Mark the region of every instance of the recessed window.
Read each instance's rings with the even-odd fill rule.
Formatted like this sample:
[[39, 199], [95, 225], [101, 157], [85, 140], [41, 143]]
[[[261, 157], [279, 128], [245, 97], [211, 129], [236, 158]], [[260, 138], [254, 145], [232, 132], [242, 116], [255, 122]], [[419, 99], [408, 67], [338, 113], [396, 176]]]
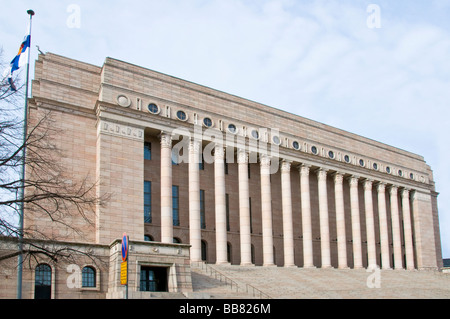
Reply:
[[332, 159], [336, 158], [335, 157], [335, 155], [333, 151], [329, 151], [328, 154], [328, 156]]
[[179, 186], [172, 186], [172, 202], [173, 208], [172, 206], [173, 214], [173, 226], [180, 226], [179, 205]]
[[152, 103], [148, 105], [148, 111], [153, 114], [159, 114], [160, 110], [158, 106], [156, 104]]
[[386, 168], [386, 172], [390, 174], [391, 173], [391, 169], [388, 165]]
[[229, 124], [228, 127], [228, 131], [233, 134], [236, 134], [237, 132], [237, 127], [233, 124]]
[[318, 150], [316, 146], [312, 146], [311, 149], [312, 153], [316, 155], [318, 154]]
[[144, 181], [144, 223], [152, 223], [152, 206], [151, 185], [151, 181]]
[[398, 174], [401, 178], [403, 175], [403, 171], [402, 170], [398, 170]]
[[259, 132], [257, 130], [254, 130], [251, 132], [251, 136], [255, 139], [259, 139]]
[[373, 168], [374, 170], [378, 170], [378, 164], [377, 163], [373, 163]]
[[414, 179], [414, 174], [412, 173], [410, 173], [410, 179]]
[[277, 136], [273, 136], [272, 139], [273, 143], [277, 145], [280, 145], [281, 143], [281, 141], [279, 137]]
[[204, 126], [209, 128], [213, 126], [213, 122], [210, 118], [206, 118], [203, 120], [203, 124]]
[[181, 121], [187, 121], [187, 116], [185, 112], [183, 111], [178, 111], [177, 114], [177, 118]]
[[84, 267], [82, 271], [82, 287], [87, 288], [95, 288], [96, 286], [96, 272], [94, 268], [92, 267]]
[[144, 159], [146, 160], [150, 160], [152, 159], [151, 144], [152, 143], [146, 142], [144, 144]]
[[300, 150], [300, 146], [299, 142], [295, 141], [293, 143], [293, 148], [296, 150]]
[[347, 154], [346, 156], [345, 154], [344, 159], [346, 163], [350, 163], [350, 158]]
[[363, 159], [360, 159], [359, 161], [359, 165], [363, 167], [365, 166], [365, 163]]

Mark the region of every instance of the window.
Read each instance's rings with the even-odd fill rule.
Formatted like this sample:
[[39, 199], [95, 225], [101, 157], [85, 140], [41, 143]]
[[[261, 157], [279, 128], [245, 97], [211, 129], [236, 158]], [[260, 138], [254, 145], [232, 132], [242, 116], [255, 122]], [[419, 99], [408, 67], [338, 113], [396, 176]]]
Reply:
[[252, 178], [251, 177], [251, 171], [250, 162], [248, 165], [248, 179]]
[[259, 138], [259, 132], [257, 130], [253, 130], [251, 133], [251, 135], [254, 139], [258, 140]]
[[237, 128], [234, 124], [230, 124], [229, 126], [228, 124], [228, 131], [233, 134], [236, 134], [237, 132]]
[[203, 240], [201, 242], [201, 255], [202, 261], [207, 261], [207, 242]]
[[299, 142], [295, 141], [293, 143], [293, 148], [296, 150], [300, 150], [300, 146]]
[[151, 143], [147, 142], [145, 142], [144, 145], [144, 159], [146, 160], [150, 160], [152, 159], [151, 154], [152, 156], [151, 149]]
[[347, 154], [346, 156], [345, 154], [344, 159], [346, 163], [350, 163], [350, 158]]
[[230, 264], [232, 261], [232, 246], [230, 242], [227, 242], [227, 260]]
[[152, 223], [152, 216], [151, 211], [152, 213], [151, 204], [151, 182], [149, 181], [145, 181], [144, 184], [144, 223]]
[[205, 168], [204, 161], [204, 157], [202, 152], [201, 156], [201, 160], [199, 164], [199, 170], [204, 170]]
[[335, 157], [335, 155], [333, 151], [329, 151], [328, 154], [328, 156], [332, 159], [336, 158]]
[[410, 179], [414, 179], [414, 174], [412, 173], [410, 173]]
[[203, 121], [204, 126], [209, 128], [213, 126], [213, 123], [211, 119], [209, 118], [205, 118]]
[[96, 286], [96, 272], [94, 268], [92, 267], [84, 267], [82, 271], [82, 287], [87, 288], [95, 288]]
[[226, 160], [224, 163], [224, 174], [227, 175], [228, 175], [228, 170], [229, 168], [228, 163]]
[[391, 169], [388, 165], [386, 168], [386, 171], [389, 175], [391, 173]]
[[226, 194], [226, 219], [227, 231], [230, 231], [230, 215], [229, 198], [229, 194]]
[[148, 105], [148, 111], [153, 114], [159, 114], [160, 110], [158, 106], [156, 104], [152, 103]]
[[280, 145], [281, 143], [281, 141], [279, 137], [277, 136], [273, 136], [272, 139], [273, 143], [277, 145]]
[[187, 121], [187, 116], [185, 112], [183, 111], [178, 111], [177, 114], [177, 118], [181, 121]]
[[316, 146], [312, 146], [311, 150], [313, 154], [317, 155], [318, 154], [318, 150]]
[[403, 175], [403, 171], [402, 170], [398, 170], [398, 174], [401, 178]]
[[182, 243], [180, 239], [176, 237], [174, 237], [172, 242], [175, 244], [181, 244]]
[[206, 223], [205, 206], [205, 192], [204, 190], [200, 190], [200, 217], [201, 229], [206, 229]]
[[144, 235], [144, 241], [149, 242], [153, 242], [154, 240], [152, 236], [150, 235]]
[[250, 223], [250, 232], [253, 233], [252, 218], [252, 211], [251, 198], [249, 198], [249, 207]]
[[363, 167], [365, 166], [365, 163], [363, 159], [360, 159], [359, 161], [359, 165]]
[[180, 226], [179, 213], [179, 187], [177, 186], [172, 186], [172, 194], [173, 214], [173, 226]]
[[378, 164], [377, 163], [373, 163], [373, 168], [374, 170], [378, 170]]
[[46, 264], [41, 264], [36, 267], [35, 272], [35, 299], [51, 299], [51, 289], [52, 271], [50, 266]]

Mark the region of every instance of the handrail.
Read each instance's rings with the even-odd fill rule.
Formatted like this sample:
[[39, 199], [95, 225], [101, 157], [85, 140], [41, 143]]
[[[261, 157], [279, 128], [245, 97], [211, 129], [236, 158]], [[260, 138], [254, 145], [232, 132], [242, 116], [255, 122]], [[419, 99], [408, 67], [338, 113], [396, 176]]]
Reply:
[[[236, 292], [239, 292], [239, 284], [235, 281], [225, 275], [207, 264], [207, 263], [203, 262], [199, 262], [197, 263], [201, 265], [201, 269], [206, 271], [206, 273], [210, 272], [210, 276], [214, 274], [214, 277], [217, 281], [217, 276], [219, 276], [220, 283], [221, 281], [222, 283], [222, 278], [223, 276], [226, 286], [230, 281], [231, 290], [233, 290], [233, 284], [234, 284], [236, 288]], [[250, 293], [248, 288], [251, 288], [252, 293], [253, 297], [256, 297], [259, 293], [259, 298], [262, 299], [272, 299], [269, 295], [263, 292], [259, 289], [249, 284], [245, 283], [245, 290], [248, 295]]]

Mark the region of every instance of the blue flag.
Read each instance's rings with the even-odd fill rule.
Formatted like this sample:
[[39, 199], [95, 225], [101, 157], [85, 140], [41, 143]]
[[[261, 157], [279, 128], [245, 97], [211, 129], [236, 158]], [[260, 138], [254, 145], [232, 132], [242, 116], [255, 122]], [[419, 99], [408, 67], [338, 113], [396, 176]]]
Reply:
[[23, 66], [28, 63], [28, 58], [30, 49], [31, 37], [29, 33], [28, 35], [26, 35], [21, 45], [17, 54], [11, 62], [9, 67], [5, 70], [4, 75], [5, 79], [7, 77], [12, 91], [16, 91], [17, 90], [14, 84], [12, 77], [14, 72]]

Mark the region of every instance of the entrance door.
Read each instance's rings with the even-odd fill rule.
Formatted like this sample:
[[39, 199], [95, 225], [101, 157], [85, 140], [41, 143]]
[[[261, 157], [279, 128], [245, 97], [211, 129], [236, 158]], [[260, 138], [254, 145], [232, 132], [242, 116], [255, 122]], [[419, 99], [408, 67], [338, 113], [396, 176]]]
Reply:
[[167, 281], [167, 268], [157, 267], [141, 267], [140, 280], [140, 291], [159, 292], [168, 292]]

